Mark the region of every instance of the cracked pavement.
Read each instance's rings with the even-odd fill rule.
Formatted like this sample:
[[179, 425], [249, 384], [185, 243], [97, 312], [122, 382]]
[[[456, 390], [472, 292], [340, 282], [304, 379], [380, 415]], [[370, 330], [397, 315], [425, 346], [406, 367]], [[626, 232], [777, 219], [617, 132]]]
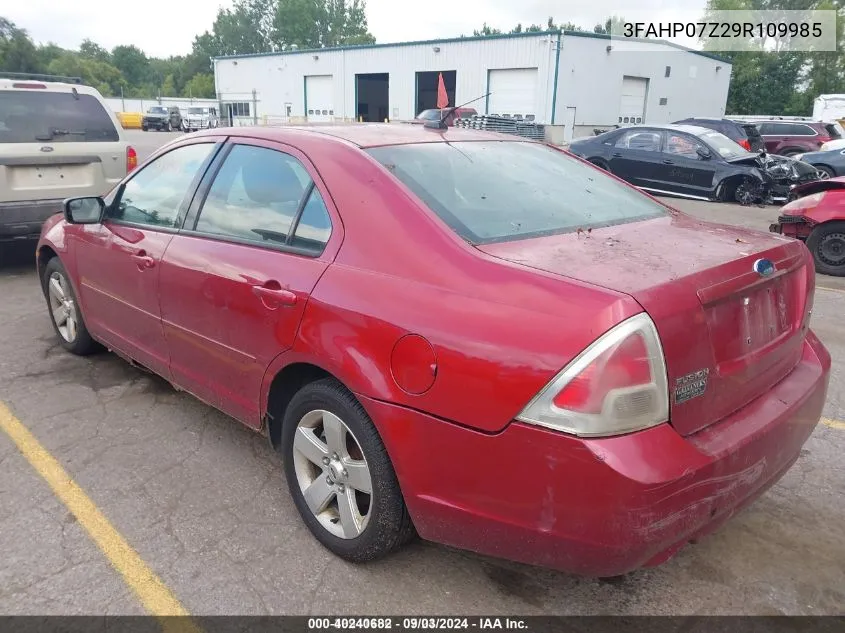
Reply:
[[[31, 245], [10, 255], [0, 270], [0, 398], [62, 465], [180, 601], [192, 614], [474, 614], [497, 615], [568, 614], [842, 614], [845, 610], [845, 477], [845, 430], [819, 425], [794, 468], [758, 501], [709, 538], [686, 548], [664, 565], [610, 581], [587, 579], [493, 559], [418, 541], [390, 558], [363, 566], [351, 565], [330, 555], [308, 533], [289, 498], [280, 462], [263, 437], [107, 352], [86, 358], [73, 357], [57, 345], [33, 267]], [[143, 614], [141, 604], [79, 525], [4, 434], [0, 437], [0, 614]], [[819, 277], [812, 325], [833, 355], [833, 372], [825, 417], [844, 420], [843, 375], [845, 368], [845, 286], [837, 279]], [[778, 210], [676, 202], [696, 215], [765, 228]]]

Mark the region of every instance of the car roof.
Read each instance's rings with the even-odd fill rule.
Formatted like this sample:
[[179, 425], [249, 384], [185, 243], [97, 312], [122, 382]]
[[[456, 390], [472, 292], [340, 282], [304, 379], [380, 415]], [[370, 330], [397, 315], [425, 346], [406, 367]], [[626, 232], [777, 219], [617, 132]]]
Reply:
[[697, 135], [704, 133], [713, 133], [712, 129], [699, 126], [684, 124], [644, 124], [619, 128], [624, 130], [633, 129], [650, 129], [685, 132], [690, 134]]
[[424, 126], [401, 123], [356, 123], [352, 124], [330, 124], [290, 125], [274, 127], [253, 126], [224, 129], [218, 128], [200, 135], [215, 135], [226, 134], [233, 137], [244, 137], [259, 138], [281, 142], [290, 141], [292, 135], [302, 137], [302, 135], [325, 137], [330, 137], [350, 143], [362, 148], [382, 146], [441, 142], [484, 141], [533, 142], [526, 138], [510, 135], [450, 127], [446, 130], [429, 129]]

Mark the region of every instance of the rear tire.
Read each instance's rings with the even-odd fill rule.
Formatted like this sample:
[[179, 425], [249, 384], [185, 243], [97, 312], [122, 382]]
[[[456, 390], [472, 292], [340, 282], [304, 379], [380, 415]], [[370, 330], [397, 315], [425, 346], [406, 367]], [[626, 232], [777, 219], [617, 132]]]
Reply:
[[348, 390], [331, 377], [305, 385], [295, 394], [285, 412], [280, 447], [289, 490], [304, 522], [318, 541], [336, 555], [352, 562], [367, 562], [387, 555], [411, 540], [415, 534], [391, 461], [375, 427], [364, 409]]
[[796, 155], [801, 153], [805, 153], [805, 150], [799, 149], [789, 149], [784, 151], [780, 154], [786, 157], [792, 157]]
[[806, 246], [813, 256], [815, 264], [815, 268], [818, 273], [836, 276], [845, 276], [845, 221], [823, 223], [815, 227], [806, 241]]
[[47, 303], [50, 318], [61, 345], [67, 350], [74, 354], [82, 356], [88, 355], [98, 350], [99, 346], [91, 337], [86, 327], [78, 301], [66, 270], [57, 256], [47, 262], [42, 274], [42, 287]]

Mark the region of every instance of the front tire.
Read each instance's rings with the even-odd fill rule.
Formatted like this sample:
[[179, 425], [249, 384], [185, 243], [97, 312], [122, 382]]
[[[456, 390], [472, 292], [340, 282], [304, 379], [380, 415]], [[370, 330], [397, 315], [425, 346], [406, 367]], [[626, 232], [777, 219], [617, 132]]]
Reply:
[[166, 131], [168, 132], [172, 132], [173, 131], [173, 127], [171, 122], [168, 122], [166, 127]]
[[367, 413], [350, 392], [334, 379], [328, 378], [308, 384], [295, 394], [285, 412], [280, 448], [289, 489], [301, 517], [315, 538], [334, 554], [352, 562], [366, 562], [385, 556], [408, 542], [415, 534], [395, 473], [384, 445]]
[[815, 263], [815, 268], [818, 273], [836, 276], [845, 276], [845, 221], [823, 223], [815, 227], [806, 241], [806, 246], [813, 256]]
[[816, 168], [819, 173], [821, 179], [825, 180], [837, 176], [833, 169], [827, 166], [823, 165], [816, 166]]
[[78, 301], [66, 270], [58, 257], [53, 257], [45, 266], [42, 277], [42, 286], [47, 302], [50, 318], [61, 345], [67, 350], [74, 354], [82, 356], [90, 354], [98, 349], [97, 343], [91, 338], [84, 321]]

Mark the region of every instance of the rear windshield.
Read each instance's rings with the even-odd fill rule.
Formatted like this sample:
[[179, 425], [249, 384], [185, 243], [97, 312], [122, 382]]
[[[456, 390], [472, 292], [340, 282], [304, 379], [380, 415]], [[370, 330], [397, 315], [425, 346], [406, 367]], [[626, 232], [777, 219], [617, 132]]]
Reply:
[[750, 124], [745, 124], [741, 126], [749, 139], [758, 138], [761, 136], [759, 130], [756, 125]]
[[838, 139], [842, 137], [840, 133], [839, 128], [836, 124], [825, 124], [825, 127], [828, 133], [833, 139]]
[[486, 142], [431, 143], [373, 148], [368, 152], [407, 186], [461, 237], [473, 244], [512, 240], [619, 224], [667, 215], [667, 209], [633, 188], [566, 154], [540, 144], [521, 142], [494, 141]]
[[417, 118], [423, 120], [439, 120], [441, 117], [441, 111], [436, 109], [431, 109], [429, 110], [425, 110], [420, 113]]
[[0, 143], [69, 142], [96, 142], [119, 141], [119, 135], [111, 119], [99, 101], [91, 95], [79, 94], [75, 97], [72, 93], [38, 91], [34, 90], [0, 90]]

